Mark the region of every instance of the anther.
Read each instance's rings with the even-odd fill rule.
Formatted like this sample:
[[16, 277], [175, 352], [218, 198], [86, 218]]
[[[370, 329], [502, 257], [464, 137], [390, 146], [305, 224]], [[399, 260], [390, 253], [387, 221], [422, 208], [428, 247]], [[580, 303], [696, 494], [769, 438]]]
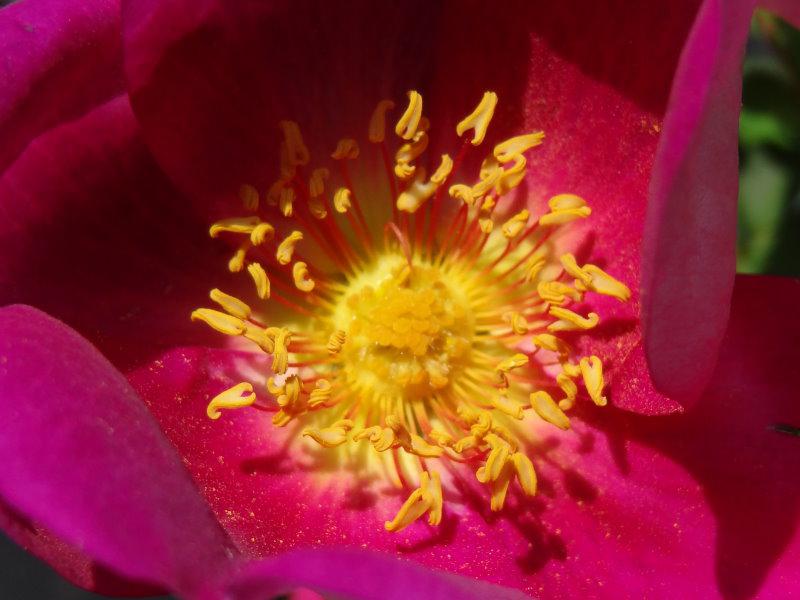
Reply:
[[222, 232], [243, 233], [249, 234], [260, 222], [259, 217], [255, 216], [249, 217], [241, 217], [225, 219], [212, 224], [209, 230], [210, 237], [215, 238]]
[[403, 114], [396, 124], [395, 131], [397, 135], [406, 140], [412, 139], [416, 133], [422, 116], [422, 96], [417, 92], [411, 89], [408, 93], [409, 102], [408, 106]]
[[228, 268], [230, 272], [235, 273], [241, 272], [243, 270], [247, 252], [251, 246], [251, 242], [249, 241], [240, 246], [228, 262]]
[[514, 466], [519, 483], [524, 492], [528, 496], [535, 496], [537, 488], [537, 477], [531, 460], [524, 453], [516, 452], [511, 457], [511, 461]]
[[441, 161], [439, 166], [431, 177], [430, 180], [438, 186], [442, 184], [447, 178], [451, 172], [454, 165], [453, 161], [448, 154], [443, 154], [441, 157]]
[[351, 201], [352, 194], [349, 188], [341, 187], [336, 190], [334, 197], [334, 206], [337, 212], [341, 214], [346, 213], [352, 204], [352, 199]]
[[217, 331], [227, 335], [239, 335], [243, 333], [245, 328], [244, 322], [240, 319], [234, 316], [212, 309], [201, 308], [193, 311], [191, 317], [191, 321], [202, 321]]
[[599, 322], [599, 315], [591, 311], [586, 318], [568, 309], [556, 306], [551, 306], [548, 312], [552, 316], [559, 320], [552, 323], [547, 326], [548, 331], [553, 332], [575, 330], [587, 330], [596, 326]]
[[455, 184], [450, 186], [448, 190], [449, 195], [455, 199], [462, 200], [466, 205], [471, 206], [474, 204], [475, 200], [471, 187], [464, 184]]
[[250, 263], [247, 268], [248, 272], [253, 280], [256, 287], [257, 295], [262, 299], [268, 299], [270, 296], [270, 282], [266, 272], [261, 264], [257, 262]]
[[239, 299], [229, 295], [216, 288], [211, 290], [209, 295], [211, 299], [219, 305], [229, 314], [240, 319], [244, 320], [248, 319], [251, 314], [251, 308], [245, 303]]
[[284, 217], [291, 217], [293, 213], [293, 204], [295, 197], [294, 189], [290, 187], [284, 187], [281, 191], [279, 199], [279, 208]]
[[504, 163], [514, 160], [516, 156], [521, 154], [530, 149], [541, 144], [545, 136], [544, 132], [540, 131], [511, 138], [495, 146], [493, 150], [493, 155], [499, 162]]
[[274, 342], [273, 361], [272, 367], [274, 372], [278, 374], [284, 374], [288, 367], [288, 348], [291, 338], [291, 334], [289, 330], [285, 328], [280, 328], [278, 332], [275, 336]]
[[314, 280], [310, 278], [308, 268], [306, 262], [298, 261], [293, 266], [293, 279], [296, 287], [303, 292], [311, 292], [315, 286]]
[[530, 394], [530, 404], [539, 417], [561, 429], [566, 430], [570, 428], [570, 424], [569, 419], [548, 393], [544, 391], [537, 391]]
[[346, 442], [348, 433], [353, 428], [354, 424], [352, 420], [346, 419], [335, 422], [332, 426], [320, 429], [314, 428], [306, 428], [301, 435], [311, 438], [322, 446], [328, 448], [334, 448]]
[[579, 363], [580, 369], [587, 391], [594, 403], [598, 406], [605, 406], [608, 400], [603, 395], [604, 381], [602, 363], [597, 356], [583, 357]]
[[591, 213], [591, 209], [582, 198], [572, 194], [563, 194], [551, 198], [548, 202], [551, 212], [540, 217], [539, 224], [543, 226], [564, 224], [577, 219], [588, 217]]
[[392, 110], [396, 104], [390, 100], [381, 100], [378, 104], [373, 112], [369, 123], [368, 136], [370, 142], [375, 143], [379, 143], [383, 142], [385, 138], [386, 116], [387, 111]]
[[514, 238], [519, 235], [527, 224], [529, 217], [529, 212], [527, 209], [523, 209], [508, 220], [503, 224], [502, 229], [503, 236], [509, 240]]
[[298, 124], [294, 121], [282, 120], [279, 125], [283, 132], [288, 163], [293, 166], [299, 166], [306, 165], [310, 159], [310, 154], [303, 141]]
[[494, 113], [498, 100], [497, 93], [487, 91], [473, 112], [457, 124], [456, 131], [460, 138], [464, 133], [470, 129], [474, 130], [473, 137], [471, 141], [472, 145], [477, 146], [482, 143]]
[[521, 420], [523, 417], [523, 405], [510, 399], [505, 394], [500, 394], [498, 395], [493, 395], [491, 399], [491, 403], [494, 408], [516, 419]]
[[569, 296], [572, 300], [578, 301], [582, 299], [582, 295], [579, 291], [564, 283], [559, 281], [542, 281], [537, 284], [537, 293], [541, 299], [552, 304], [559, 305], [563, 304]]
[[337, 143], [337, 147], [331, 155], [332, 158], [338, 160], [350, 160], [358, 158], [359, 154], [359, 146], [355, 139], [347, 138], [343, 138]]
[[386, 530], [392, 532], [400, 531], [421, 517], [427, 512], [429, 513], [428, 521], [430, 525], [438, 525], [441, 520], [443, 503], [440, 476], [435, 472], [430, 473], [423, 471], [420, 475], [420, 487], [413, 491], [402, 506], [393, 520], [385, 523]]
[[432, 197], [436, 190], [438, 185], [432, 181], [426, 182], [425, 179], [426, 174], [424, 169], [420, 168], [414, 180], [407, 189], [398, 196], [396, 203], [398, 210], [411, 213], [416, 212], [422, 205], [426, 201]]
[[211, 419], [215, 420], [221, 417], [220, 409], [232, 409], [246, 407], [253, 405], [256, 399], [256, 395], [253, 391], [253, 385], [247, 382], [242, 382], [228, 389], [214, 397], [207, 406], [207, 416]]
[[258, 246], [270, 240], [274, 237], [274, 228], [270, 223], [262, 222], [255, 227], [250, 234], [250, 240], [253, 246]]
[[239, 193], [239, 197], [245, 209], [253, 212], [258, 210], [259, 202], [259, 194], [256, 188], [249, 184], [244, 184], [240, 186]]
[[302, 232], [294, 230], [279, 244], [276, 253], [276, 258], [281, 265], [286, 265], [291, 262], [295, 247], [298, 242], [304, 238]]
[[529, 360], [527, 355], [519, 353], [505, 359], [498, 364], [495, 369], [504, 373], [523, 366], [527, 364]]
[[329, 338], [327, 345], [327, 349], [330, 354], [336, 354], [340, 352], [346, 340], [346, 332], [342, 330], [338, 330], [333, 332]]
[[332, 385], [328, 380], [320, 378], [316, 382], [315, 387], [310, 393], [308, 401], [309, 407], [315, 408], [327, 402], [331, 398], [332, 392]]

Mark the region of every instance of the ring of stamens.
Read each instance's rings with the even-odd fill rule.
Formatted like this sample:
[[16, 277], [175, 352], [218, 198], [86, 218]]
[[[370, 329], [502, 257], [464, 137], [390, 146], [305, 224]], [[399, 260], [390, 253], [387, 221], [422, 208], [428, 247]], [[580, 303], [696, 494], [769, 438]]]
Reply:
[[[565, 430], [570, 429], [569, 411], [582, 399], [605, 406], [603, 365], [599, 356], [578, 356], [562, 336], [591, 332], [601, 316], [582, 307], [587, 294], [604, 294], [627, 302], [630, 289], [594, 264], [580, 264], [572, 254], [558, 251], [557, 233], [572, 221], [588, 218], [592, 211], [581, 197], [563, 193], [548, 200], [549, 211], [534, 218], [528, 208], [508, 215], [504, 203], [526, 177], [527, 153], [545, 141], [542, 131], [516, 136], [495, 145], [482, 164], [476, 179], [465, 179], [460, 170], [465, 154], [483, 143], [498, 100], [494, 92], [486, 92], [474, 111], [456, 126], [459, 137], [471, 131], [455, 158], [440, 156], [428, 177], [424, 158], [431, 122], [424, 116], [422, 95], [412, 90], [394, 129], [398, 139], [393, 161], [386, 135], [386, 120], [395, 103], [381, 100], [369, 121], [368, 138], [385, 166], [391, 210], [382, 224], [367, 220], [347, 164], [362, 152], [354, 138], [341, 139], [330, 158], [338, 164], [306, 171], [311, 159], [297, 122], [281, 121], [280, 175], [262, 199], [255, 187], [245, 184], [239, 189], [244, 215], [213, 223], [210, 237], [229, 236], [238, 247], [228, 265], [231, 272], [248, 271], [259, 299], [279, 304], [293, 316], [265, 325], [260, 319], [272, 313], [214, 288], [209, 297], [218, 307], [196, 309], [191, 317], [226, 335], [244, 338], [272, 357], [272, 372], [264, 391], [245, 381], [217, 395], [208, 405], [208, 417], [218, 419], [222, 411], [257, 406], [272, 408], [275, 427], [298, 421], [309, 442], [341, 453], [365, 443], [396, 485], [411, 487], [408, 474], [420, 482], [385, 529], [397, 532], [426, 514], [431, 525], [440, 523], [448, 484], [440, 478], [443, 462], [468, 465], [486, 488], [492, 511], [502, 510], [511, 483], [516, 480], [523, 495], [535, 495], [537, 477], [528, 448], [539, 423]], [[328, 256], [331, 267], [315, 268], [302, 249], [309, 242]]]

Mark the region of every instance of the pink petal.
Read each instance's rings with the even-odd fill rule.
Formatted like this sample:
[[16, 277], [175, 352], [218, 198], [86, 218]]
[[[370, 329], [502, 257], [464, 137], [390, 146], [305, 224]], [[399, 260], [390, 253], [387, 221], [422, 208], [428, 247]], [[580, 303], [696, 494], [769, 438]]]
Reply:
[[299, 550], [251, 564], [243, 573], [236, 576], [228, 589], [237, 600], [257, 600], [288, 593], [300, 585], [313, 588], [323, 594], [362, 600], [403, 600], [411, 597], [427, 600], [468, 599], [520, 599], [528, 597], [518, 591], [491, 585], [484, 582], [426, 569], [415, 564], [385, 554], [354, 550]]
[[38, 137], [0, 178], [0, 303], [23, 303], [34, 305], [73, 326], [95, 343], [119, 369], [146, 362], [149, 356], [175, 343], [217, 341], [215, 333], [188, 321], [191, 310], [207, 300], [208, 291], [214, 284], [235, 294], [236, 286], [248, 284], [240, 278], [234, 282], [226, 270], [225, 248], [208, 240], [206, 225], [191, 218], [186, 200], [175, 191], [154, 163], [141, 140], [126, 98], [122, 97], [97, 108], [81, 118], [55, 128]]
[[655, 384], [663, 392], [689, 406], [695, 401], [712, 374], [727, 320], [735, 267], [735, 252], [738, 178], [737, 163], [738, 118], [741, 95], [741, 62], [753, 4], [750, 0], [730, 2], [707, 0], [701, 8], [682, 56], [673, 86], [650, 189], [650, 202], [645, 233], [642, 276], [643, 314], [647, 358]]
[[127, 382], [96, 349], [67, 326], [32, 308], [19, 305], [0, 309], [0, 397], [4, 415], [0, 445], [5, 464], [0, 475], [0, 494], [17, 512], [38, 523], [95, 560], [127, 578], [158, 584], [182, 594], [197, 591], [227, 569], [233, 548], [196, 491], [178, 456]]
[[22, 0], [0, 10], [0, 54], [3, 58], [3, 84], [0, 88], [0, 137], [3, 141], [0, 151], [0, 173], [39, 134], [60, 123], [78, 116], [122, 91], [122, 80], [119, 5], [116, 0], [88, 0], [80, 3], [67, 0]]
[[[773, 423], [800, 424], [793, 379], [786, 377], [798, 356], [790, 343], [800, 335], [797, 321], [785, 318], [800, 299], [800, 284], [793, 281], [743, 277], [737, 286], [731, 325], [712, 388], [701, 405], [684, 414], [661, 417], [636, 416], [610, 407], [586, 411], [565, 434], [538, 429], [531, 450], [540, 480], [539, 496], [530, 500], [512, 492], [506, 510], [498, 516], [489, 512], [486, 495], [469, 472], [447, 473], [445, 520], [437, 530], [417, 523], [394, 537], [383, 532], [382, 521], [394, 515], [407, 492], [395, 492], [383, 478], [367, 479], [320, 461], [325, 455], [301, 450], [297, 440], [300, 431], [272, 429], [269, 411], [230, 411], [213, 423], [204, 416], [208, 398], [229, 386], [252, 360], [244, 353], [187, 348], [164, 355], [154, 365], [138, 369], [129, 376], [183, 456], [221, 523], [249, 556], [271, 556], [293, 548], [361, 547], [402, 556], [428, 566], [474, 577], [546, 597], [619, 597], [621, 589], [631, 596], [668, 597], [764, 596], [797, 584], [800, 545], [795, 536], [800, 483], [790, 475], [800, 467], [795, 438], [771, 430]], [[295, 584], [315, 587], [308, 579]], [[253, 367], [265, 373], [266, 363]]]

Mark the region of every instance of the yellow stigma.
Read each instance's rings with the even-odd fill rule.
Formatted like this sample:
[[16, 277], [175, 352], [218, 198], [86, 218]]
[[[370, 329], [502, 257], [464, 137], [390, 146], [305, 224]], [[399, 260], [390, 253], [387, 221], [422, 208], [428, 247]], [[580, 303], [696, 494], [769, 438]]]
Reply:
[[[208, 233], [231, 244], [230, 272], [240, 274], [247, 300], [215, 288], [208, 294], [216, 308], [197, 308], [190, 317], [269, 356], [266, 386], [244, 381], [215, 396], [207, 405], [207, 417], [218, 420], [224, 411], [254, 407], [272, 412], [271, 424], [285, 429], [299, 445], [311, 445], [337, 459], [340, 470], [356, 468], [406, 490], [395, 515], [387, 515], [385, 530], [396, 533], [425, 516], [433, 527], [441, 522], [446, 498], [459, 495], [450, 473], [466, 469], [483, 488], [491, 511], [502, 511], [512, 484], [523, 497], [537, 494], [536, 451], [548, 431], [571, 429], [570, 411], [580, 402], [588, 408], [608, 404], [602, 358], [574, 350], [592, 345], [572, 342], [580, 337], [590, 340], [601, 317], [592, 307], [597, 294], [628, 301], [630, 288], [596, 265], [579, 262], [569, 250], [576, 245], [567, 233], [571, 222], [592, 215], [585, 199], [569, 192], [548, 199], [534, 198], [519, 206], [530, 153], [545, 141], [543, 131], [525, 133], [497, 143], [488, 154], [479, 148], [495, 115], [498, 95], [488, 91], [450, 134], [459, 152], [428, 156], [429, 131], [437, 131], [437, 144], [448, 138], [423, 113], [422, 95], [411, 90], [391, 140], [387, 138], [387, 113], [396, 106], [389, 100], [379, 101], [362, 135], [371, 143], [360, 146], [358, 134], [341, 138], [323, 165], [314, 165], [297, 121], [281, 121], [277, 180], [264, 192], [244, 183], [232, 216], [214, 223]], [[384, 170], [368, 175], [347, 165], [360, 163], [368, 156]], [[253, 372], [249, 365], [236, 379]], [[468, 171], [463, 164], [481, 165]]]

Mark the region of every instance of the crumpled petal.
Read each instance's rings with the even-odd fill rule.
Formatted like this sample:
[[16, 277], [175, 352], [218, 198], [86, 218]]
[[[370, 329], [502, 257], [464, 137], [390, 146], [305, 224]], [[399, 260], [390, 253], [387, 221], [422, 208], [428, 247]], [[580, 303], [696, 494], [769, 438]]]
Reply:
[[696, 401], [712, 374], [727, 320], [735, 270], [735, 256], [738, 174], [738, 118], [741, 99], [741, 63], [754, 2], [750, 0], [731, 1], [706, 0], [701, 7], [683, 53], [675, 78], [650, 185], [650, 200], [644, 237], [641, 290], [646, 354], [654, 383], [659, 390], [689, 407]]
[[0, 309], [0, 400], [4, 417], [0, 425], [0, 454], [5, 458], [0, 475], [0, 495], [18, 513], [40, 525], [121, 576], [154, 584], [188, 595], [202, 589], [227, 570], [235, 551], [195, 488], [181, 461], [140, 399], [117, 370], [98, 351], [74, 331], [34, 308], [17, 305]]
[[353, 549], [323, 549], [319, 550], [297, 550], [251, 564], [232, 579], [227, 588], [236, 600], [259, 600], [285, 594], [300, 586], [317, 591], [322, 594], [359, 600], [404, 600], [417, 597], [422, 600], [447, 600], [456, 598], [462, 600], [491, 598], [498, 600], [528, 598], [521, 591], [495, 586], [485, 582], [428, 569], [390, 555]]
[[76, 117], [120, 92], [123, 88], [119, 8], [118, 0], [89, 0], [78, 2], [67, 0], [22, 0], [0, 10], [0, 53], [2, 57], [0, 99], [0, 173], [15, 159], [31, 140], [54, 125]]

